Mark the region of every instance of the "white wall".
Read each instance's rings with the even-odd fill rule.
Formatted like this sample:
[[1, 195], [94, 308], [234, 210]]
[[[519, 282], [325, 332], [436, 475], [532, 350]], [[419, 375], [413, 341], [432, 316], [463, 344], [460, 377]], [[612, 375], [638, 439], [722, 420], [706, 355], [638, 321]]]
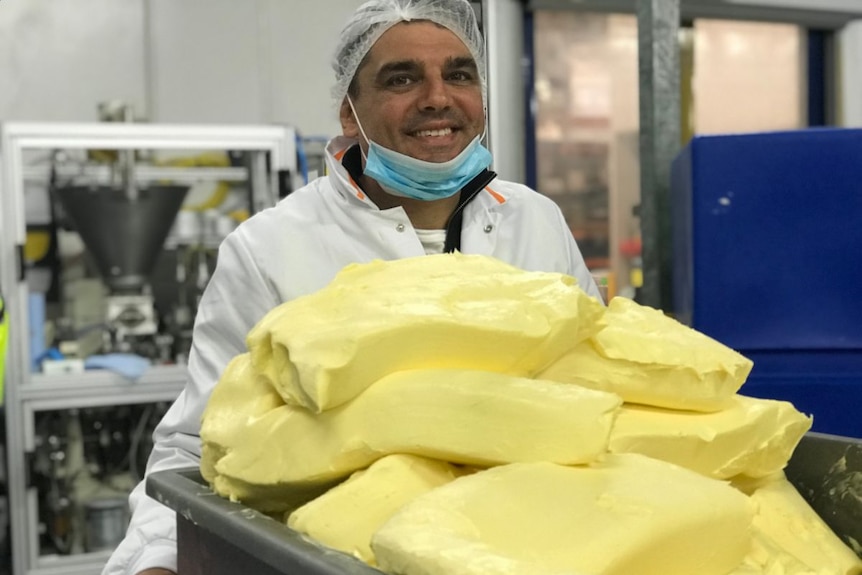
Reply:
[[259, 123], [268, 120], [262, 95], [265, 57], [262, 51], [258, 26], [258, 3], [254, 1], [232, 2], [225, 0], [147, 0], [149, 24], [148, 40], [151, 118], [160, 122]]
[[146, 0], [149, 8], [153, 117], [159, 121], [282, 123], [297, 127], [303, 135], [330, 136], [341, 131], [336, 112], [329, 95], [333, 80], [330, 61], [340, 29], [350, 14], [364, 0], [330, 0], [318, 2], [303, 0]]
[[142, 0], [9, 0], [0, 5], [0, 120], [53, 121], [73, 120], [90, 121], [97, 119], [97, 102], [117, 98], [133, 103], [138, 110], [146, 106], [144, 65], [145, 49]]
[[98, 102], [117, 99], [133, 103], [139, 115], [156, 122], [223, 123], [283, 123], [297, 127], [303, 135], [331, 136], [341, 131], [328, 93], [333, 82], [330, 60], [340, 28], [361, 0], [110, 0], [7, 0], [0, 11], [0, 121], [96, 121]]
[[842, 126], [858, 128], [862, 127], [862, 20], [857, 20], [847, 25], [839, 34], [839, 38], [840, 92], [841, 105], [840, 112], [840, 122]]
[[334, 77], [330, 64], [339, 33], [350, 14], [366, 0], [265, 0], [271, 17], [268, 21], [270, 46], [268, 67], [270, 74], [269, 116], [274, 121], [297, 126], [305, 136], [330, 136], [340, 132], [337, 111], [329, 96]]

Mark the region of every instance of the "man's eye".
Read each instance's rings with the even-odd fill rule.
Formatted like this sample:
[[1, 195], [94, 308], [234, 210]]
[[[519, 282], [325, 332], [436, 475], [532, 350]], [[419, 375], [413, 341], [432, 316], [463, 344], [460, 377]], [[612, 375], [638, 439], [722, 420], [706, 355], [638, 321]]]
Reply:
[[450, 74], [450, 80], [457, 82], [469, 82], [473, 80], [473, 75], [465, 71], [456, 71]]
[[410, 85], [413, 82], [413, 78], [408, 75], [397, 75], [389, 78], [386, 83], [389, 86], [396, 86], [394, 87]]

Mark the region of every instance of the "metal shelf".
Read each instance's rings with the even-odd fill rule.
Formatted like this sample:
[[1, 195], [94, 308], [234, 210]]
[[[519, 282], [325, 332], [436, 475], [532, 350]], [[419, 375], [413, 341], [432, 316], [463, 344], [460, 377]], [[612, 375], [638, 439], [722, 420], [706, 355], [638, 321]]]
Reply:
[[28, 571], [28, 575], [96, 575], [100, 573], [112, 553], [104, 550], [98, 552], [86, 553], [75, 555], [51, 555], [39, 557], [37, 568]]
[[[296, 131], [286, 126], [235, 126], [102, 123], [0, 123], [0, 282], [9, 314], [10, 336], [6, 367], [7, 468], [12, 549], [13, 575], [97, 575], [110, 554], [104, 553], [41, 556], [37, 528], [37, 492], [26, 485], [24, 453], [33, 449], [35, 413], [42, 411], [172, 401], [179, 395], [187, 379], [185, 366], [155, 366], [133, 383], [112, 372], [96, 371], [67, 375], [47, 375], [30, 373], [27, 306], [28, 292], [24, 280], [22, 255], [26, 234], [24, 207], [25, 182], [47, 182], [49, 167], [25, 164], [25, 154], [34, 151], [69, 150], [105, 150], [246, 151], [249, 165], [242, 167], [180, 167], [137, 165], [134, 171], [137, 182], [168, 181], [187, 183], [206, 181], [248, 181], [251, 213], [270, 207], [278, 200], [278, 175], [281, 170], [296, 174]], [[82, 167], [58, 165], [59, 177], [109, 181], [111, 167], [85, 163]]]
[[[241, 167], [175, 167], [144, 165], [138, 164], [134, 170], [135, 180], [140, 183], [145, 183], [157, 181], [167, 181], [190, 184], [202, 181], [215, 181], [244, 182], [248, 180], [248, 169]], [[66, 166], [57, 166], [56, 175], [60, 178], [66, 180], [79, 178], [89, 182], [107, 183], [111, 181], [112, 175], [112, 170], [109, 166], [87, 164], [80, 167]], [[42, 182], [47, 183], [50, 177], [50, 166], [30, 166], [23, 169], [23, 177], [26, 182]]]
[[185, 383], [187, 372], [185, 366], [153, 366], [136, 381], [131, 381], [118, 374], [102, 370], [85, 372], [80, 374], [54, 375], [33, 374], [29, 383], [19, 386], [19, 399], [35, 411], [143, 403], [162, 401], [171, 401], [179, 395]]

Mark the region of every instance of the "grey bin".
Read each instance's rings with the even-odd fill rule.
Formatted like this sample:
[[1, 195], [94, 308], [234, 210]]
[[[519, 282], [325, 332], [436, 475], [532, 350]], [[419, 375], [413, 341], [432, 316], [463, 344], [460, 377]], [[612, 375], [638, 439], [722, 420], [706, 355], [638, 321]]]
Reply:
[[842, 540], [862, 557], [862, 439], [853, 438], [810, 432], [803, 439], [797, 447], [785, 471], [788, 478], [812, 507]]
[[[346, 554], [316, 544], [279, 522], [240, 504], [231, 502], [213, 493], [196, 469], [156, 472], [147, 479], [147, 494], [177, 511], [178, 575], [233, 575], [241, 573], [260, 575], [381, 575], [379, 571]], [[862, 440], [809, 432], [799, 444], [786, 470], [787, 476], [814, 509], [844, 542], [859, 553], [862, 542]]]
[[229, 501], [211, 491], [197, 469], [155, 472], [147, 478], [146, 493], [177, 512], [178, 575], [381, 575], [381, 571], [372, 568], [351, 556], [319, 545], [270, 517], [240, 504]]

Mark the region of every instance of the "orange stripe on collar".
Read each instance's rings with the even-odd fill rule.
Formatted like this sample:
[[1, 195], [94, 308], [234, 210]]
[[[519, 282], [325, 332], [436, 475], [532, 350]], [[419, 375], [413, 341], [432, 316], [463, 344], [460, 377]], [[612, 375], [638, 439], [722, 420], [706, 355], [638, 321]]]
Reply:
[[348, 175], [349, 181], [351, 185], [355, 188], [358, 199], [363, 200], [364, 200], [366, 196], [360, 187], [354, 180], [352, 176]]
[[[366, 196], [360, 187], [348, 172], [348, 177], [350, 184], [355, 188], [357, 199], [364, 200]], [[350, 148], [346, 148], [337, 152], [332, 155], [337, 162], [341, 162], [343, 158], [349, 149]]]
[[504, 204], [507, 200], [501, 195], [489, 187], [485, 187], [486, 191], [495, 198], [496, 201], [500, 204]]

